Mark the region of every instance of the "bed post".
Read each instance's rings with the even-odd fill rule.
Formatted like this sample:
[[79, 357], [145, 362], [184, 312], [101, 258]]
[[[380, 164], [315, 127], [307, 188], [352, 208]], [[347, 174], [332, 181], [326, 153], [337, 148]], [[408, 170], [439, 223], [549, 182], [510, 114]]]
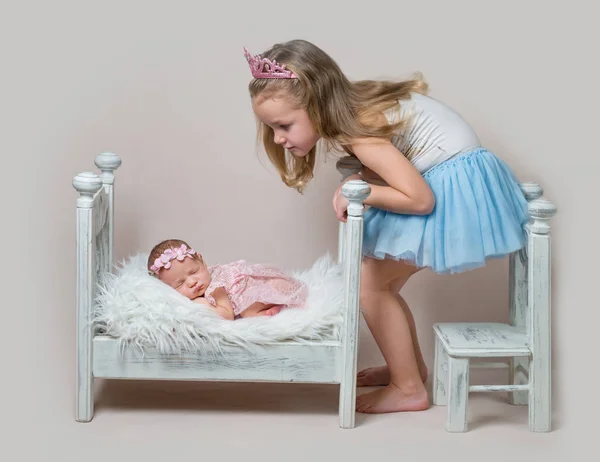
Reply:
[[361, 180], [351, 180], [346, 182], [342, 188], [342, 193], [349, 202], [348, 209], [348, 219], [345, 227], [343, 264], [345, 310], [342, 343], [342, 363], [340, 385], [339, 408], [339, 424], [341, 428], [355, 428], [356, 389], [360, 304], [360, 299], [363, 227], [363, 203], [372, 190], [367, 183]]
[[528, 309], [527, 330], [530, 343], [529, 382], [528, 398], [529, 430], [536, 432], [550, 432], [552, 425], [551, 395], [552, 387], [551, 358], [552, 354], [551, 341], [551, 265], [551, 237], [549, 221], [557, 212], [557, 206], [542, 197], [529, 202], [529, 211], [532, 221], [529, 225], [529, 234], [527, 250], [528, 258]]
[[[359, 173], [362, 169], [362, 165], [356, 157], [351, 156], [347, 156], [338, 160], [336, 164], [336, 169], [342, 174], [342, 182], [351, 175]], [[338, 264], [343, 263], [344, 253], [346, 223], [340, 221], [338, 229]]]
[[337, 256], [338, 264], [342, 264], [343, 263], [344, 253], [344, 240], [346, 228], [346, 224], [345, 223], [340, 221], [339, 223], [338, 230], [338, 254]]
[[[509, 302], [510, 324], [526, 330], [528, 323], [527, 317], [528, 295], [528, 267], [527, 244], [524, 248], [511, 254], [509, 258]], [[529, 372], [529, 358], [525, 357], [514, 357], [509, 359], [509, 365], [510, 383], [516, 385], [527, 385], [529, 382], [528, 378]], [[520, 183], [520, 187], [524, 194], [529, 204], [533, 201], [541, 197], [543, 193], [542, 187], [538, 184], [530, 182]], [[508, 394], [510, 403], [516, 405], [528, 405], [528, 391], [513, 391]]]
[[94, 196], [102, 187], [102, 181], [98, 175], [90, 172], [85, 172], [77, 175], [73, 180], [73, 186], [79, 192], [80, 196], [77, 200], [77, 229], [76, 233], [77, 245], [76, 327], [76, 369], [76, 420], [82, 422], [89, 422], [92, 418], [94, 410], [93, 395], [92, 350], [92, 341], [93, 331], [90, 323], [91, 319], [94, 299], [96, 238], [94, 227]]
[[116, 154], [107, 152], [98, 155], [95, 160], [95, 165], [102, 171], [100, 176], [108, 199], [108, 208], [106, 220], [107, 220], [106, 236], [103, 236], [101, 254], [103, 257], [101, 263], [101, 271], [106, 272], [111, 272], [113, 263], [114, 226], [114, 181], [115, 177], [114, 172], [121, 164], [121, 159]]

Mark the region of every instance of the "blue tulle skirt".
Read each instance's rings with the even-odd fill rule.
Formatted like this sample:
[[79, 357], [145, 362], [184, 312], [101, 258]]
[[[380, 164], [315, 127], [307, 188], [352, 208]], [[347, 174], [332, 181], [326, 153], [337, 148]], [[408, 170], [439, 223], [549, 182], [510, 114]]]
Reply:
[[436, 202], [433, 212], [428, 215], [405, 215], [388, 212], [372, 207], [364, 213], [363, 255], [375, 258], [403, 260], [419, 267], [428, 267], [437, 273], [456, 273], [484, 266], [488, 258], [502, 257], [522, 248], [526, 241], [524, 226], [529, 220], [527, 202], [516, 178], [509, 166], [485, 148], [479, 148], [459, 155], [433, 168], [424, 174], [424, 178], [430, 186], [435, 196]]

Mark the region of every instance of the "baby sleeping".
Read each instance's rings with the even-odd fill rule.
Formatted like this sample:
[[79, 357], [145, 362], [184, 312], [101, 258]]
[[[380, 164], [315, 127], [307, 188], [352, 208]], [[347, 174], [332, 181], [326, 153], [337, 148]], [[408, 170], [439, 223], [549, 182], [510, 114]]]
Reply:
[[308, 287], [302, 282], [290, 276], [278, 268], [260, 264], [253, 264], [240, 260], [228, 264], [207, 266], [200, 255], [183, 240], [170, 239], [157, 244], [150, 253], [147, 264], [149, 272], [171, 287], [194, 302], [209, 306], [225, 319], [232, 320], [239, 318], [262, 316], [273, 316], [285, 308], [304, 307], [308, 294]]

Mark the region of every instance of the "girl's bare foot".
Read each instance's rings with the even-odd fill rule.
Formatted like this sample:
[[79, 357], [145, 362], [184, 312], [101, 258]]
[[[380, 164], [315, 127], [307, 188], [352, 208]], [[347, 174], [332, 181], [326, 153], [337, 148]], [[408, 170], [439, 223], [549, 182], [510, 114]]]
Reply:
[[421, 411], [429, 408], [429, 399], [425, 388], [422, 383], [408, 391], [404, 391], [393, 383], [389, 383], [386, 387], [367, 393], [358, 396], [356, 403], [356, 411], [363, 413], [379, 413], [402, 412]]
[[[373, 367], [362, 370], [357, 375], [357, 387], [380, 386], [385, 386], [390, 384], [390, 374], [388, 366], [380, 366], [378, 367]], [[419, 367], [421, 379], [425, 384], [428, 376], [428, 370], [424, 364]]]

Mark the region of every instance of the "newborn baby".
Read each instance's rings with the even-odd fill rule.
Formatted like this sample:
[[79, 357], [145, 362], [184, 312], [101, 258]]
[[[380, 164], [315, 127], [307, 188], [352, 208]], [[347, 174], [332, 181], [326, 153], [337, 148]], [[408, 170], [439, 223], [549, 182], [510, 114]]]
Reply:
[[281, 270], [271, 266], [249, 263], [244, 260], [239, 260], [228, 264], [207, 266], [202, 257], [183, 240], [170, 239], [157, 244], [150, 253], [148, 260], [148, 270], [156, 277], [194, 302], [209, 306], [224, 318], [229, 320], [260, 316], [272, 316], [280, 312], [283, 308], [304, 306], [308, 293], [306, 284], [288, 275]]

